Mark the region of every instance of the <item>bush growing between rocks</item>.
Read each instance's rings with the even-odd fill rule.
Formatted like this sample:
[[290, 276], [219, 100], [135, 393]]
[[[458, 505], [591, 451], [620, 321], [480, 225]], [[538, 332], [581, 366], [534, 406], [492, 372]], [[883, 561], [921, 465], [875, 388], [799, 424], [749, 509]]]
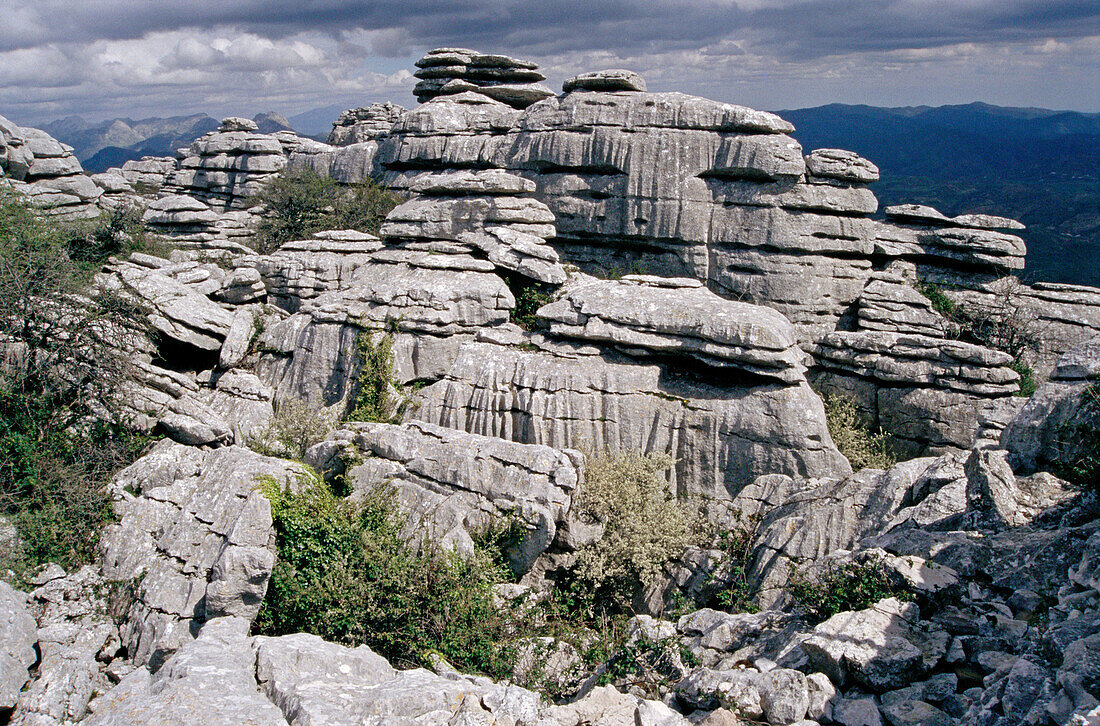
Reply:
[[18, 574], [50, 560], [68, 568], [93, 558], [100, 527], [112, 514], [105, 486], [112, 473], [133, 460], [147, 440], [126, 430], [119, 388], [129, 369], [128, 343], [145, 333], [145, 313], [131, 302], [114, 294], [86, 294], [90, 268], [101, 260], [101, 252], [87, 251], [82, 260], [75, 252], [80, 233], [39, 219], [15, 194], [0, 189], [0, 311], [0, 444], [0, 513], [12, 519], [23, 545], [21, 550], [3, 552], [4, 566]]
[[554, 287], [548, 284], [534, 281], [517, 274], [506, 274], [504, 278], [516, 302], [509, 315], [510, 321], [529, 331], [538, 329], [539, 323], [536, 313], [538, 309], [552, 301]]
[[1039, 349], [1041, 342], [1038, 317], [1022, 304], [1022, 285], [1017, 278], [1005, 278], [992, 289], [994, 298], [992, 304], [967, 307], [958, 304], [945, 294], [942, 288], [934, 283], [917, 280], [916, 289], [929, 300], [933, 308], [952, 324], [952, 337], [981, 345], [1010, 354], [1014, 360], [1011, 367], [1020, 375], [1018, 396], [1028, 397], [1034, 393], [1038, 384], [1027, 358]]
[[302, 401], [288, 401], [279, 406], [272, 421], [260, 436], [249, 440], [249, 447], [263, 455], [290, 458], [300, 462], [310, 447], [324, 440], [334, 427], [334, 422], [331, 416], [310, 406]]
[[385, 423], [398, 423], [408, 404], [408, 399], [393, 372], [393, 351], [394, 339], [391, 333], [377, 334], [363, 332], [357, 337], [356, 348], [360, 363], [360, 371], [357, 381], [357, 391], [352, 410], [346, 418], [350, 421]]
[[880, 428], [877, 432], [872, 430], [866, 419], [858, 409], [854, 400], [844, 395], [822, 395], [825, 406], [826, 419], [830, 434], [839, 451], [847, 458], [855, 471], [866, 468], [888, 469], [898, 462], [892, 437]]
[[257, 200], [266, 207], [267, 212], [259, 227], [255, 240], [256, 250], [262, 254], [268, 254], [288, 242], [307, 238], [317, 231], [339, 229], [352, 229], [373, 234], [377, 234], [387, 214], [402, 200], [372, 180], [346, 186], [330, 177], [322, 176], [311, 169], [283, 171], [269, 184]]
[[790, 584], [790, 591], [795, 600], [817, 619], [823, 621], [841, 612], [862, 610], [885, 598], [895, 597], [901, 600], [910, 600], [910, 595], [905, 589], [898, 587], [882, 562], [871, 559], [864, 562], [848, 562], [828, 570], [814, 578], [795, 576]]
[[651, 584], [668, 561], [680, 555], [686, 547], [699, 541], [702, 535], [694, 528], [692, 512], [670, 494], [663, 473], [675, 464], [675, 460], [665, 453], [608, 452], [587, 457], [584, 487], [579, 496], [579, 503], [584, 516], [604, 524], [605, 530], [601, 539], [579, 551], [574, 575], [608, 603], [625, 609], [636, 591]]
[[510, 674], [509, 650], [502, 646], [511, 634], [507, 617], [494, 606], [492, 586], [505, 580], [505, 570], [499, 559], [480, 549], [468, 561], [426, 545], [417, 553], [400, 538], [401, 524], [387, 490], [381, 487], [360, 501], [339, 498], [318, 476], [308, 476], [291, 487], [282, 487], [272, 479], [262, 479], [259, 485], [271, 504], [279, 557], [271, 577], [268, 592], [255, 626], [258, 633], [276, 635], [305, 631], [347, 645], [366, 644], [399, 667], [429, 666], [432, 654], [436, 652], [458, 667], [500, 678]]

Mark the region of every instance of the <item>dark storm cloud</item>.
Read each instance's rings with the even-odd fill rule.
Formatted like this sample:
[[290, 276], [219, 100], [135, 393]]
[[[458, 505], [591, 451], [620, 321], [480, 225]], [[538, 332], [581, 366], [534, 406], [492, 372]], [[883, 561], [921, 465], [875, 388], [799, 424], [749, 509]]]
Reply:
[[230, 25], [274, 38], [311, 30], [337, 35], [352, 28], [398, 31], [374, 51], [402, 54], [407, 43], [423, 47], [448, 44], [498, 48], [537, 55], [604, 49], [635, 53], [705, 45], [731, 35], [750, 37], [755, 48], [803, 58], [859, 51], [933, 47], [964, 41], [1021, 41], [1039, 37], [1070, 38], [1100, 33], [1100, 5], [1092, 0], [787, 0], [732, 2], [652, 2], [641, 0], [552, 0], [513, 2], [438, 0], [411, 2], [396, 0], [301, 0], [291, 3], [266, 0], [180, 2], [176, 0], [38, 0], [17, 4], [0, 28], [0, 50], [32, 47], [40, 44], [135, 38], [152, 31]]

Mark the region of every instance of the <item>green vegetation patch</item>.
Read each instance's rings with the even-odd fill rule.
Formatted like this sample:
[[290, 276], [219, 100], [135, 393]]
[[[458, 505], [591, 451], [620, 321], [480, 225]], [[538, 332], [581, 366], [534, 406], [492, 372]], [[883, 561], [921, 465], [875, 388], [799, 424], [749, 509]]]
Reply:
[[348, 645], [366, 644], [399, 667], [430, 665], [430, 656], [436, 652], [458, 667], [499, 678], [510, 674], [509, 651], [502, 646], [510, 632], [508, 618], [493, 603], [492, 586], [507, 579], [504, 566], [481, 549], [466, 560], [425, 543], [417, 550], [405, 544], [400, 535], [402, 523], [385, 487], [358, 501], [340, 498], [316, 476], [309, 476], [284, 487], [268, 477], [259, 484], [271, 503], [279, 556], [255, 628], [262, 634], [277, 635], [306, 631]]
[[87, 294], [89, 275], [106, 257], [130, 243], [107, 241], [107, 231], [91, 246], [85, 244], [90, 230], [109, 230], [113, 222], [98, 219], [95, 225], [63, 226], [39, 219], [18, 195], [0, 189], [0, 327], [0, 337], [6, 341], [0, 368], [0, 513], [14, 525], [23, 545], [0, 553], [0, 566], [20, 576], [49, 560], [70, 568], [93, 559], [100, 530], [112, 513], [105, 485], [113, 473], [134, 460], [148, 440], [127, 430], [120, 385], [128, 373], [127, 339], [146, 334], [145, 312], [132, 301], [110, 293]]
[[830, 434], [839, 451], [848, 459], [855, 471], [866, 468], [888, 469], [897, 463], [898, 459], [896, 453], [897, 446], [892, 436], [880, 428], [875, 432], [868, 420], [858, 409], [853, 398], [840, 394], [822, 395], [825, 406], [826, 419]]
[[330, 177], [321, 175], [311, 169], [283, 171], [267, 186], [257, 200], [267, 208], [267, 214], [260, 224], [255, 240], [256, 251], [266, 254], [274, 251], [287, 242], [309, 238], [313, 233], [325, 230], [350, 229], [377, 234], [387, 214], [403, 200], [371, 179], [358, 184], [344, 185]]
[[911, 594], [897, 584], [881, 561], [869, 559], [865, 562], [849, 562], [828, 570], [816, 578], [794, 577], [790, 585], [790, 591], [795, 600], [816, 619], [824, 620], [841, 612], [862, 610], [885, 598], [895, 597], [901, 600], [911, 600]]
[[408, 399], [394, 373], [394, 363], [393, 352], [394, 338], [391, 333], [374, 333], [366, 331], [359, 334], [355, 344], [360, 366], [354, 405], [346, 420], [382, 423], [398, 423], [408, 404]]

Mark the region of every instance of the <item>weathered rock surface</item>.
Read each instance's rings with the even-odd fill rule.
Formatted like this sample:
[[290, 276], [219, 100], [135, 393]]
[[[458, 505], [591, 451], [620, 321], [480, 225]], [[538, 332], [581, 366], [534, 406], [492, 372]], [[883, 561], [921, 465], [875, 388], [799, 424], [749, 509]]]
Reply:
[[[346, 441], [364, 458], [362, 463], [346, 472], [345, 479], [360, 495], [382, 485], [394, 489], [399, 507], [409, 516], [402, 534], [415, 545], [426, 535], [435, 543], [465, 555], [473, 554], [475, 536], [506, 520], [520, 524], [526, 531], [506, 553], [514, 572], [527, 572], [536, 558], [554, 543], [563, 548], [574, 548], [586, 542], [578, 540], [585, 527], [569, 518], [573, 494], [582, 480], [583, 456], [577, 451], [557, 451], [546, 446], [516, 443], [414, 421], [403, 425], [356, 424], [329, 437], [332, 442]], [[320, 470], [329, 468], [322, 459], [333, 452], [332, 446], [322, 445], [310, 457]]]
[[671, 376], [663, 366], [621, 360], [590, 347], [546, 343], [536, 351], [485, 342], [465, 344], [442, 380], [422, 390], [414, 400], [414, 418], [478, 434], [560, 448], [633, 449], [668, 452], [679, 459], [671, 484], [680, 496], [727, 499], [760, 473], [778, 471], [817, 476], [842, 474], [850, 468], [833, 446], [825, 424], [822, 404], [806, 384], [740, 384], [725, 375], [698, 382]]
[[102, 189], [85, 174], [71, 147], [61, 143], [40, 129], [20, 127], [0, 115], [0, 183], [28, 197], [29, 202], [44, 216], [62, 221], [70, 221], [93, 218], [100, 213], [96, 203], [103, 193]]
[[[355, 345], [361, 333], [376, 334], [392, 325], [396, 330], [394, 345], [395, 373], [400, 382], [440, 378], [454, 360], [462, 342], [470, 340], [477, 329], [504, 324], [515, 300], [499, 276], [480, 270], [414, 266], [417, 257], [395, 258], [393, 264], [375, 259], [355, 270], [354, 280], [347, 289], [330, 292], [310, 300], [298, 313], [264, 331], [258, 342], [265, 351], [257, 369], [258, 377], [276, 390], [276, 400], [303, 400], [314, 406], [345, 407], [353, 390], [360, 365]], [[452, 255], [431, 255], [423, 251], [420, 259], [447, 259]]]
[[34, 648], [36, 641], [36, 622], [28, 610], [25, 594], [15, 590], [5, 582], [0, 582], [0, 709], [12, 709], [17, 702], [20, 692], [30, 677], [28, 671], [38, 658]]
[[556, 301], [541, 308], [537, 314], [549, 322], [550, 333], [559, 337], [609, 344], [627, 353], [641, 352], [654, 357], [671, 356], [686, 358], [717, 369], [732, 369], [790, 383], [802, 380], [804, 355], [797, 346], [795, 330], [783, 316], [768, 308], [725, 300], [705, 288], [696, 280], [629, 275], [616, 282], [585, 277], [577, 278], [561, 290]]
[[156, 445], [150, 452], [117, 475], [111, 485], [120, 522], [105, 529], [102, 539], [103, 571], [110, 580], [133, 581], [134, 594], [120, 635], [134, 663], [156, 667], [193, 637], [201, 623], [223, 615], [252, 619], [260, 607], [275, 558], [270, 506], [258, 488], [263, 478], [271, 478], [281, 485], [307, 474], [300, 465], [259, 455], [238, 446], [206, 451], [166, 441]]
[[537, 83], [545, 78], [534, 63], [501, 55], [486, 54], [464, 49], [440, 48], [431, 51], [417, 62], [418, 70], [413, 74], [420, 80], [413, 91], [419, 101], [423, 103], [435, 97], [473, 91], [518, 108], [524, 108], [544, 98], [554, 96], [550, 89]]
[[408, 112], [406, 108], [387, 102], [344, 111], [333, 124], [333, 128], [326, 141], [329, 145], [342, 147], [371, 141], [389, 132], [392, 126], [403, 118]]
[[1061, 357], [1051, 373], [1050, 380], [1042, 385], [1007, 426], [1001, 438], [1002, 445], [1010, 452], [1014, 464], [1025, 471], [1033, 471], [1043, 467], [1070, 468], [1087, 464], [1086, 458], [1095, 454], [1097, 445], [1096, 432], [1100, 419], [1100, 392], [1095, 385], [1100, 379], [1100, 337], [1072, 348]]

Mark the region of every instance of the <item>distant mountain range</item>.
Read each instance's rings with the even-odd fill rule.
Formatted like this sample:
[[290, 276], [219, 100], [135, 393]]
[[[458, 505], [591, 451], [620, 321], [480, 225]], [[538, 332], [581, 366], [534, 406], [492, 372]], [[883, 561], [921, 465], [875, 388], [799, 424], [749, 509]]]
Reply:
[[890, 108], [837, 105], [777, 112], [797, 126], [794, 135], [806, 149], [843, 148], [855, 151], [879, 165], [883, 179], [871, 186], [883, 206], [911, 201], [931, 205], [946, 213], [984, 212], [1017, 218], [1029, 227], [1022, 235], [1029, 246], [1025, 279], [1100, 285], [1100, 115], [1029, 108], [1006, 108], [976, 103], [962, 106]]
[[[96, 173], [111, 167], [119, 166], [127, 160], [150, 156], [163, 156], [174, 155], [177, 149], [188, 146], [194, 139], [218, 128], [220, 121], [205, 114], [135, 120], [128, 118], [118, 118], [92, 124], [77, 116], [72, 116], [46, 124], [40, 127], [56, 138], [74, 147], [74, 153], [89, 173]], [[253, 118], [263, 132], [270, 133], [280, 130], [293, 130], [288, 119], [274, 112], [259, 114]]]
[[[872, 186], [883, 206], [906, 202], [927, 203], [949, 214], [984, 212], [1017, 218], [1029, 226], [1023, 234], [1029, 249], [1026, 279], [1100, 285], [1100, 115], [1031, 108], [1007, 108], [978, 103], [957, 106], [886, 108], [837, 104], [777, 112], [797, 126], [794, 135], [806, 149], [839, 148], [854, 150], [880, 166], [883, 179]], [[88, 172], [96, 172], [145, 155], [167, 156], [219, 125], [217, 120], [203, 113], [189, 116], [135, 120], [123, 118], [92, 124], [74, 116], [47, 124], [42, 128], [74, 148]], [[334, 105], [286, 118], [273, 112], [254, 117], [263, 132], [288, 129], [323, 140], [343, 107]]]

